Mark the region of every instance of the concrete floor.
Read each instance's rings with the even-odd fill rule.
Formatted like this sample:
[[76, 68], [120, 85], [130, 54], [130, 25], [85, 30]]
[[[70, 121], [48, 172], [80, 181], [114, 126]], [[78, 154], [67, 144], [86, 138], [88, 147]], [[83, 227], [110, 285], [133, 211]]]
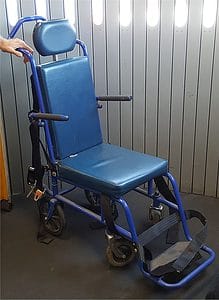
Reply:
[[[143, 277], [135, 262], [126, 267], [117, 269], [110, 267], [105, 257], [106, 242], [104, 236], [104, 230], [91, 230], [89, 226], [91, 220], [75, 211], [65, 208], [67, 226], [62, 236], [57, 238], [47, 245], [37, 241], [38, 219], [38, 213], [34, 202], [22, 196], [14, 200], [12, 212], [2, 212], [1, 217], [1, 299], [130, 299], [203, 299], [212, 284], [218, 269], [219, 259], [219, 248], [218, 244], [219, 236], [219, 216], [218, 212], [219, 200], [214, 198], [182, 194], [184, 208], [198, 209], [208, 218], [208, 237], [207, 244], [215, 250], [217, 255], [215, 262], [211, 266], [184, 288], [170, 291], [156, 286], [149, 280]], [[132, 192], [127, 196], [130, 207], [136, 216], [137, 222], [145, 221], [148, 212], [147, 209], [149, 200], [147, 206], [142, 196]], [[84, 196], [81, 191], [76, 191], [73, 196], [86, 204]]]

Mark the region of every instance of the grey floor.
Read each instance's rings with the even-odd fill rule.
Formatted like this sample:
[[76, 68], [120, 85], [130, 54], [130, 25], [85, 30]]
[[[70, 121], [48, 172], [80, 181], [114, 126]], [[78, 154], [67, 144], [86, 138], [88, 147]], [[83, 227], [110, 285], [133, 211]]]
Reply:
[[[1, 217], [1, 299], [107, 299], [200, 299], [204, 299], [218, 271], [219, 237], [219, 199], [183, 194], [182, 197], [185, 208], [199, 209], [208, 218], [208, 237], [207, 244], [217, 252], [216, 262], [184, 288], [176, 290], [166, 290], [156, 286], [142, 275], [134, 261], [129, 267], [117, 269], [110, 267], [105, 257], [106, 242], [104, 236], [104, 230], [91, 230], [89, 226], [91, 220], [77, 212], [64, 208], [67, 221], [67, 226], [61, 237], [57, 238], [48, 245], [39, 243], [36, 238], [38, 226], [38, 214], [34, 202], [23, 197], [15, 199], [13, 203], [13, 209], [10, 213], [2, 212]], [[131, 193], [128, 196], [128, 201], [137, 221], [144, 221], [147, 217], [147, 207], [142, 196]], [[79, 191], [72, 196], [85, 203], [86, 201], [83, 194]]]

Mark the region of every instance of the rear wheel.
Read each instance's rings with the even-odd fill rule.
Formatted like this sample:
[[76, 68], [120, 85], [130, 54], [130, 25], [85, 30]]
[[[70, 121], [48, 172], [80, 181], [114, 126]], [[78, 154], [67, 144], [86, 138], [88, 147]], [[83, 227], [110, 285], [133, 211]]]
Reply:
[[39, 212], [41, 221], [45, 230], [53, 235], [58, 236], [62, 233], [65, 226], [65, 219], [64, 212], [60, 204], [55, 204], [54, 210], [52, 215], [49, 219], [47, 218], [49, 209], [49, 203], [50, 199], [48, 196], [44, 196], [44, 197], [40, 199], [37, 203], [38, 203]]

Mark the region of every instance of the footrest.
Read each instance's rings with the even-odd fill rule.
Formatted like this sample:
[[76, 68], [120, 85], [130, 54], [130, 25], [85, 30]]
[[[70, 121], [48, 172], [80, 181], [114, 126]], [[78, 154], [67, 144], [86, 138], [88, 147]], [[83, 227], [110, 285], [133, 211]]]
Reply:
[[180, 255], [186, 248], [190, 242], [186, 241], [181, 241], [176, 243], [170, 247], [165, 251], [155, 258], [150, 262], [150, 271], [152, 272], [157, 269], [166, 265], [176, 260]]
[[207, 229], [207, 225], [205, 217], [200, 213], [196, 211], [190, 210], [185, 211], [185, 216], [187, 220], [195, 217], [195, 218], [199, 219], [203, 226], [200, 232], [199, 232], [190, 240], [184, 241], [178, 241], [163, 252], [159, 254], [154, 258], [152, 254], [153, 250], [147, 248], [147, 245], [162, 234], [174, 226], [181, 221], [180, 216], [178, 213], [171, 214], [142, 233], [138, 236], [139, 242], [138, 248], [140, 257], [144, 264], [147, 270], [151, 275], [158, 276], [162, 276], [165, 274], [175, 272], [179, 273], [183, 272], [186, 268], [196, 260], [200, 258], [199, 250], [203, 245], [206, 238]]

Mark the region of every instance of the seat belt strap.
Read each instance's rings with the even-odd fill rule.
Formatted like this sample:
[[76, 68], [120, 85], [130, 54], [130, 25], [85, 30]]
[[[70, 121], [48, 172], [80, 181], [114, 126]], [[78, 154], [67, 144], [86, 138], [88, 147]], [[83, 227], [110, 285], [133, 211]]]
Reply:
[[50, 158], [47, 152], [45, 147], [40, 139], [39, 138], [39, 142], [41, 146], [47, 162], [49, 169], [53, 171], [56, 171], [56, 167], [55, 164], [52, 163]]
[[32, 121], [29, 127], [32, 145], [32, 166], [34, 169], [34, 174], [36, 182], [35, 188], [41, 190], [42, 192], [43, 188], [43, 184], [42, 181], [44, 173], [44, 168], [41, 164], [40, 146], [39, 139], [39, 130], [38, 121], [34, 121], [36, 120]]
[[101, 197], [100, 202], [103, 215], [104, 216], [107, 228], [110, 234], [116, 234], [117, 232], [115, 225], [113, 216], [112, 211], [112, 207], [110, 203], [110, 198], [107, 196], [102, 194]]
[[[139, 254], [141, 258], [141, 260], [148, 264], [148, 262], [152, 259], [152, 255], [149, 250], [144, 247], [151, 242], [154, 239], [159, 236], [170, 228], [179, 223], [180, 219], [178, 214], [176, 213], [175, 213], [168, 216], [148, 229], [138, 236], [139, 246]], [[145, 250], [147, 253], [147, 257], [145, 257], [146, 255]]]
[[39, 106], [38, 102], [37, 95], [34, 82], [33, 77], [33, 75], [30, 76], [31, 84], [33, 99], [33, 111], [38, 112], [39, 112]]
[[187, 210], [186, 212], [185, 210], [186, 217], [188, 220], [194, 218], [194, 217], [199, 219], [203, 226], [202, 230], [198, 233], [195, 236], [190, 242], [187, 247], [181, 254], [173, 264], [172, 267], [178, 272], [182, 272], [188, 265], [193, 259], [197, 253], [204, 243], [207, 237], [207, 221], [203, 215], [200, 212], [192, 210]]
[[152, 226], [148, 229], [138, 236], [139, 243], [143, 246], [147, 245], [148, 244], [154, 239], [159, 236], [164, 232], [176, 224], [180, 221], [179, 215], [176, 213], [174, 213], [161, 220], [161, 221]]
[[[175, 204], [177, 204], [176, 198], [175, 198], [173, 194], [170, 190], [163, 176], [159, 176], [154, 179], [156, 185], [161, 195], [166, 199], [171, 202]], [[170, 244], [174, 244], [176, 241], [178, 236], [179, 228], [178, 224], [168, 230], [167, 237], [167, 242]], [[171, 207], [169, 207], [169, 214], [171, 214], [175, 213], [175, 209]]]
[[[159, 191], [164, 197], [166, 199], [175, 204], [177, 204], [176, 199], [173, 194], [170, 190], [163, 176], [159, 176], [154, 179], [156, 185]], [[175, 210], [172, 211], [175, 212]], [[169, 212], [172, 213], [171, 211]], [[171, 210], [171, 208], [169, 209]]]

